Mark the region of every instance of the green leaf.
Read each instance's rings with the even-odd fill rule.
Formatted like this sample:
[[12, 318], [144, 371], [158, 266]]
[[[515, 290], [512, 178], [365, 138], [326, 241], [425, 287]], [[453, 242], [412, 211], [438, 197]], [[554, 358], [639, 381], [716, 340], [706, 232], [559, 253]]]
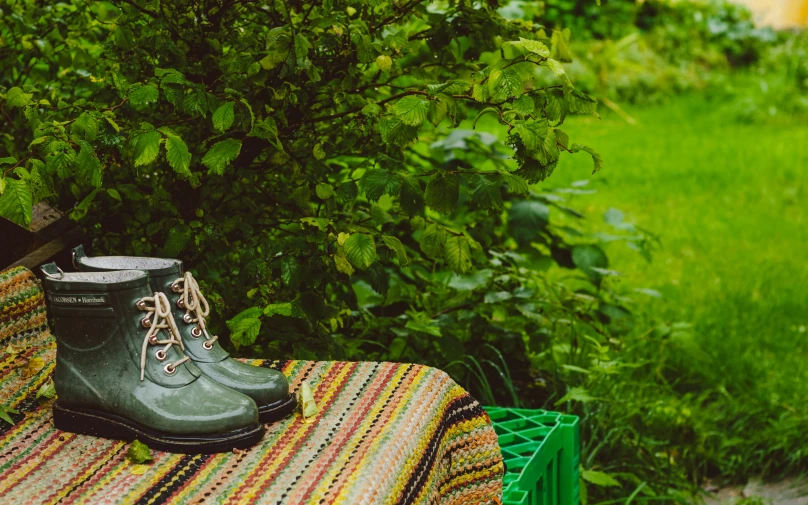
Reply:
[[[552, 52], [550, 56], [553, 58], [563, 62], [572, 62], [572, 56], [567, 41], [569, 30], [560, 31], [562, 30], [554, 30], [551, 39]], [[565, 32], [567, 32], [567, 36], [565, 38]]]
[[472, 267], [470, 246], [467, 240], [464, 236], [452, 236], [446, 241], [445, 248], [445, 260], [450, 269], [461, 274], [469, 271]]
[[323, 200], [326, 200], [332, 197], [334, 193], [334, 189], [332, 185], [327, 183], [320, 183], [315, 186], [315, 191], [318, 197]]
[[281, 278], [284, 284], [288, 287], [296, 288], [300, 282], [302, 277], [302, 269], [300, 264], [294, 256], [283, 256], [281, 263]]
[[508, 186], [510, 192], [514, 194], [522, 196], [526, 196], [530, 193], [528, 185], [524, 178], [510, 173], [503, 173], [502, 176], [504, 181]]
[[101, 165], [91, 145], [85, 141], [79, 141], [80, 150], [76, 160], [76, 177], [82, 183], [98, 188], [102, 185], [102, 175]]
[[272, 29], [267, 33], [266, 46], [268, 54], [258, 62], [266, 70], [271, 70], [287, 59], [290, 51], [291, 39], [286, 27], [277, 27]]
[[404, 145], [414, 140], [417, 136], [419, 131], [419, 127], [407, 125], [401, 118], [395, 117], [384, 117], [379, 123], [379, 130], [384, 142], [400, 145]]
[[496, 100], [499, 101], [512, 97], [521, 95], [523, 90], [522, 79], [518, 72], [510, 68], [502, 70], [496, 69], [491, 72], [488, 83], [488, 90], [491, 97]]
[[515, 202], [508, 211], [508, 229], [511, 236], [521, 245], [526, 245], [533, 241], [537, 240], [546, 229], [549, 221], [549, 209], [543, 202], [528, 200]]
[[554, 59], [547, 59], [545, 63], [550, 70], [557, 76], [566, 89], [572, 88], [572, 84], [563, 67], [561, 63]]
[[506, 291], [497, 291], [495, 292], [487, 292], [484, 298], [484, 303], [488, 304], [492, 303], [496, 303], [509, 300], [514, 297], [510, 292]]
[[487, 101], [490, 97], [489, 88], [481, 84], [474, 83], [472, 87], [472, 91], [471, 95], [474, 100], [478, 102], [483, 103]]
[[604, 487], [616, 487], [622, 485], [614, 477], [604, 472], [592, 470], [581, 470], [581, 477], [588, 482], [597, 486]]
[[362, 233], [353, 233], [346, 240], [343, 247], [345, 252], [346, 257], [351, 264], [360, 269], [364, 270], [370, 267], [376, 259], [376, 246], [372, 237]]
[[598, 245], [575, 245], [572, 250], [572, 259], [575, 266], [581, 270], [598, 284], [603, 277], [603, 274], [595, 269], [607, 269], [609, 264], [608, 258], [603, 250]]
[[402, 180], [399, 174], [383, 170], [368, 170], [360, 180], [360, 185], [368, 200], [372, 201], [376, 201], [383, 195], [397, 196], [401, 190]]
[[71, 134], [83, 140], [92, 141], [96, 138], [98, 131], [98, 123], [93, 113], [86, 111], [79, 116], [71, 125]]
[[591, 395], [588, 390], [582, 387], [573, 387], [568, 390], [567, 394], [557, 401], [555, 403], [556, 406], [561, 405], [570, 401], [577, 401], [583, 403], [587, 403], [597, 399]]
[[535, 108], [535, 102], [530, 95], [521, 95], [513, 104], [513, 110], [524, 116], [532, 114]]
[[[230, 338], [232, 342], [238, 346], [248, 346], [254, 344], [260, 331], [262, 322], [258, 317], [237, 317], [227, 322], [227, 324], [231, 332]], [[257, 310], [261, 313], [261, 309]]]
[[406, 266], [409, 262], [409, 260], [405, 249], [403, 245], [399, 239], [393, 236], [383, 235], [382, 238], [383, 241], [387, 247], [394, 251], [399, 261], [400, 266]]
[[389, 70], [392, 65], [392, 60], [390, 56], [384, 55], [379, 55], [376, 59], [376, 63], [380, 70], [385, 71]]
[[211, 147], [202, 159], [202, 164], [209, 168], [209, 174], [224, 175], [225, 169], [231, 162], [237, 158], [240, 152], [242, 144], [240, 140], [234, 139], [227, 139], [218, 142]]
[[56, 174], [61, 178], [67, 178], [73, 175], [74, 171], [74, 163], [76, 160], [76, 154], [69, 146], [67, 149], [57, 151], [46, 157], [46, 168], [48, 174]]
[[134, 163], [135, 167], [146, 165], [152, 163], [158, 156], [162, 139], [159, 132], [152, 130], [137, 136], [133, 140], [134, 144], [135, 158]]
[[334, 256], [335, 265], [338, 271], [347, 275], [350, 276], [355, 272], [355, 270], [348, 260], [341, 256]]
[[447, 285], [451, 288], [460, 291], [473, 291], [485, 287], [493, 276], [493, 271], [489, 269], [481, 269], [479, 270], [475, 270], [468, 274], [462, 275], [454, 274]]
[[275, 303], [269, 304], [265, 307], [263, 311], [263, 315], [269, 317], [273, 315], [277, 315], [292, 316], [292, 304], [288, 302], [282, 303]]
[[312, 154], [316, 160], [323, 160], [326, 156], [325, 150], [323, 148], [322, 144], [318, 143], [313, 146], [312, 150]]
[[163, 254], [167, 257], [178, 257], [185, 249], [191, 241], [193, 233], [190, 227], [184, 224], [177, 224], [169, 230], [166, 241], [163, 248]]
[[6, 179], [6, 189], [0, 197], [0, 216], [4, 217], [17, 224], [27, 228], [31, 225], [32, 218], [33, 198], [32, 193], [25, 181], [12, 179]]
[[442, 227], [435, 224], [430, 224], [424, 231], [420, 239], [420, 248], [426, 255], [434, 259], [442, 258], [444, 255], [445, 244], [446, 244], [448, 235]]
[[153, 458], [149, 447], [137, 440], [134, 440], [131, 444], [127, 452], [127, 459], [136, 464], [142, 464], [153, 461]]
[[546, 58], [550, 56], [550, 50], [546, 45], [539, 41], [535, 40], [527, 39], [520, 37], [518, 41], [509, 41], [508, 44], [521, 49], [523, 53], [535, 54], [543, 58]]
[[425, 199], [427, 205], [434, 210], [446, 214], [451, 214], [457, 206], [459, 196], [460, 178], [455, 174], [436, 173], [429, 181], [426, 188]]
[[11, 156], [8, 157], [0, 158], [0, 165], [8, 164], [13, 165], [17, 163], [18, 161], [15, 157]]
[[421, 188], [420, 183], [416, 177], [406, 176], [401, 176], [402, 182], [399, 197], [402, 210], [410, 217], [423, 213], [425, 207], [424, 194]]
[[152, 84], [144, 85], [137, 88], [130, 93], [128, 97], [130, 103], [134, 105], [142, 105], [158, 101], [159, 97], [159, 92], [157, 87]]
[[382, 112], [382, 108], [378, 105], [374, 103], [368, 103], [361, 109], [361, 113], [367, 116], [378, 116]]
[[602, 156], [591, 148], [585, 145], [577, 144], [573, 144], [570, 150], [574, 153], [584, 151], [590, 154], [593, 160], [594, 167], [593, 168], [593, 174], [597, 172], [603, 168], [603, 161]]
[[409, 320], [405, 326], [408, 329], [437, 337], [441, 337], [441, 332], [440, 327], [432, 323]]
[[420, 126], [426, 120], [429, 107], [429, 101], [419, 96], [411, 95], [402, 98], [395, 103], [392, 108], [392, 112], [405, 124], [411, 126]]
[[56, 396], [56, 392], [54, 383], [52, 379], [50, 379], [41, 386], [38, 390], [36, 394], [36, 399], [42, 398], [51, 399]]
[[11, 425], [14, 424], [13, 420], [9, 415], [9, 413], [14, 414], [18, 414], [19, 412], [11, 407], [7, 407], [1, 404], [0, 405], [0, 419]]
[[234, 102], [227, 102], [217, 108], [212, 117], [213, 126], [217, 131], [223, 132], [230, 128], [234, 121]]
[[206, 92], [200, 89], [197, 89], [184, 96], [183, 101], [183, 110], [190, 115], [194, 117], [206, 117], [209, 110], [208, 100]]
[[29, 104], [34, 94], [29, 93], [25, 93], [21, 88], [17, 87], [13, 87], [8, 90], [5, 99], [7, 104], [11, 107], [24, 107]]
[[501, 175], [486, 175], [482, 176], [477, 176], [476, 184], [471, 195], [472, 203], [482, 209], [497, 211], [503, 210], [503, 202], [500, 189], [503, 181]]
[[167, 135], [166, 139], [167, 161], [174, 171], [178, 174], [187, 176], [191, 175], [190, 164], [192, 157], [185, 142], [178, 135]]

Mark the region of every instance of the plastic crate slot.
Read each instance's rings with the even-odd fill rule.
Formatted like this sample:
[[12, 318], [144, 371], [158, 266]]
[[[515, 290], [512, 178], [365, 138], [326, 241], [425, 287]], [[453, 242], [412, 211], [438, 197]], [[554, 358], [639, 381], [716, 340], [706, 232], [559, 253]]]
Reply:
[[509, 453], [514, 454], [521, 456], [525, 456], [529, 457], [538, 452], [541, 448], [542, 443], [531, 442], [527, 443], [511, 446], [507, 449]]
[[549, 436], [553, 431], [554, 428], [542, 427], [528, 429], [520, 431], [519, 434], [531, 440], [542, 440]]
[[500, 424], [494, 424], [493, 426], [495, 431], [499, 437], [509, 435], [507, 434], [512, 434], [512, 431], [505, 427]]
[[522, 445], [526, 443], [531, 443], [531, 439], [517, 434], [508, 435], [499, 437], [499, 445], [503, 448], [509, 448], [516, 445]]
[[504, 422], [502, 425], [512, 431], [517, 432], [523, 431], [527, 429], [541, 427], [542, 425], [528, 419], [523, 418], [521, 419], [517, 419]]
[[525, 457], [514, 457], [506, 462], [509, 470], [514, 470], [514, 471], [523, 469], [529, 462], [531, 458]]

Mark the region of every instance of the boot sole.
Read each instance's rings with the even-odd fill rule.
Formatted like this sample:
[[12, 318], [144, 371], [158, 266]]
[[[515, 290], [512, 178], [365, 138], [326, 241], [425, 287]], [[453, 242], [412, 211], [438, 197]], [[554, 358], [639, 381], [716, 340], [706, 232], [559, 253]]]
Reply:
[[53, 422], [57, 429], [79, 434], [118, 440], [131, 441], [136, 439], [153, 449], [168, 452], [188, 454], [206, 454], [232, 451], [234, 449], [247, 448], [253, 446], [263, 438], [265, 430], [260, 423], [236, 430], [218, 434], [204, 434], [182, 435], [163, 433], [142, 426], [113, 414], [85, 409], [69, 409], [61, 406], [57, 401], [53, 406]]
[[258, 407], [259, 413], [259, 421], [265, 423], [276, 421], [284, 418], [293, 412], [297, 404], [296, 396], [290, 393], [286, 398], [272, 404], [263, 405]]

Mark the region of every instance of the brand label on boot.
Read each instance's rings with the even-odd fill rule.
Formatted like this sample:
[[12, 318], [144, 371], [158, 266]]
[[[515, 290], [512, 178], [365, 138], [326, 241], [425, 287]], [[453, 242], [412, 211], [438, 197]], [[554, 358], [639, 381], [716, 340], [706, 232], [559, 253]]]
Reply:
[[108, 305], [108, 300], [107, 295], [79, 294], [81, 295], [63, 294], [58, 294], [48, 293], [47, 297], [49, 302], [55, 304], [84, 305], [91, 305], [95, 306], [100, 305]]

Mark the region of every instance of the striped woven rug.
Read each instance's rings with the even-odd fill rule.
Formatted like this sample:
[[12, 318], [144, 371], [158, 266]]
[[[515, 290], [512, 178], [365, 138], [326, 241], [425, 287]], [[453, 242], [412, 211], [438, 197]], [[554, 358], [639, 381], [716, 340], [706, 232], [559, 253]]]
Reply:
[[135, 465], [126, 459], [127, 443], [61, 432], [52, 427], [50, 405], [36, 400], [36, 391], [49, 380], [55, 361], [55, 344], [47, 326], [43, 294], [39, 283], [30, 271], [20, 268], [0, 273], [0, 404], [18, 410], [12, 427], [0, 419], [0, 504], [131, 504], [188, 503], [244, 504], [394, 504], [398, 503], [459, 504], [500, 504], [503, 464], [495, 433], [485, 411], [442, 371], [419, 365], [368, 362], [248, 361], [257, 365], [279, 368], [288, 376], [294, 390], [305, 380], [311, 384], [321, 413], [304, 423], [299, 413], [285, 421], [269, 425], [264, 441], [249, 450], [211, 455], [181, 455], [153, 451], [154, 461], [147, 465]]

